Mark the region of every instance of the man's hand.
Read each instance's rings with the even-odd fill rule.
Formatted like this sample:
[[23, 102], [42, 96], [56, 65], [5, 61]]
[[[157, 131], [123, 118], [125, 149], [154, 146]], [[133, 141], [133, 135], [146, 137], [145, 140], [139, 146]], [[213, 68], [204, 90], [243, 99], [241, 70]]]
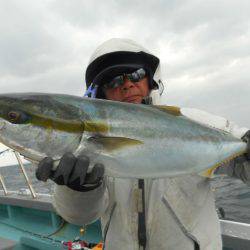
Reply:
[[94, 189], [100, 186], [102, 182], [103, 178], [104, 170], [104, 166], [101, 164], [96, 164], [90, 173], [88, 173], [89, 161], [88, 157], [84, 156], [75, 157], [72, 153], [65, 153], [61, 159], [57, 168], [55, 171], [52, 170], [53, 166], [53, 158], [49, 157], [44, 158], [38, 165], [38, 167], [36, 171], [36, 175], [37, 179], [46, 182], [48, 178], [52, 180], [59, 185], [65, 185], [74, 190], [79, 191], [89, 191]]
[[245, 183], [248, 185], [250, 185], [250, 130], [246, 132], [246, 133], [242, 138], [243, 141], [247, 143], [247, 151], [245, 155], [237, 157], [233, 162], [232, 161], [233, 166], [229, 168], [227, 168], [228, 172], [227, 172], [229, 176], [239, 178]]
[[247, 150], [246, 157], [249, 162], [250, 160], [250, 130], [248, 130], [242, 138], [243, 141], [247, 143]]

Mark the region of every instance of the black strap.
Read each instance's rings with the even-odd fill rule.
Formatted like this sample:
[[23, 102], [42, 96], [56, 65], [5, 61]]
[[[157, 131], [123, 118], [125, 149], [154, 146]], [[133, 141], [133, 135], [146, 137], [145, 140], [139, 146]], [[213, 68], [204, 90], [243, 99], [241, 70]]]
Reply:
[[144, 250], [146, 249], [146, 244], [147, 240], [146, 235], [146, 229], [145, 210], [145, 194], [144, 185], [144, 181], [143, 179], [139, 179], [138, 182], [138, 187], [140, 191], [139, 201], [139, 205], [137, 206], [141, 209], [138, 209], [138, 239], [140, 247]]
[[152, 103], [152, 97], [146, 96], [148, 97], [144, 97], [142, 101], [142, 104], [151, 105]]
[[200, 250], [200, 248], [199, 244], [195, 241], [194, 242], [195, 246], [194, 250]]

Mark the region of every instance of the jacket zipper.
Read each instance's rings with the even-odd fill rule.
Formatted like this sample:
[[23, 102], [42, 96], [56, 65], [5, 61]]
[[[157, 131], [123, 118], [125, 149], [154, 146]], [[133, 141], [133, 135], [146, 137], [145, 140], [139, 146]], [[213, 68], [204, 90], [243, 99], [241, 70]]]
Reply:
[[139, 250], [145, 250], [146, 248], [147, 239], [146, 236], [146, 227], [145, 208], [145, 184], [143, 179], [139, 179], [138, 182], [139, 195], [138, 200], [138, 234]]

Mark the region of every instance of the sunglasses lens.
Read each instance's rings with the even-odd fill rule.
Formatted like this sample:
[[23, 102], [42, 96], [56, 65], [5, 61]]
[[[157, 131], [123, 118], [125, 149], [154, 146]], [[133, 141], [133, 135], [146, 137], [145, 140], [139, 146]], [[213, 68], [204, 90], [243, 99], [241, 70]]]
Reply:
[[138, 82], [146, 76], [146, 71], [142, 68], [139, 69], [132, 73], [128, 74], [121, 75], [114, 78], [110, 82], [103, 85], [104, 87], [104, 88], [108, 89], [112, 88], [116, 88], [120, 86], [124, 83], [124, 77], [126, 76], [130, 81], [134, 82]]
[[116, 77], [111, 81], [103, 86], [106, 88], [116, 88], [121, 85], [122, 85], [124, 81], [124, 77], [122, 76], [118, 76]]
[[141, 68], [136, 71], [130, 74], [127, 74], [128, 79], [133, 82], [137, 82], [141, 80], [145, 77], [146, 73], [146, 71], [142, 68]]
[[146, 75], [146, 71], [142, 68], [141, 68], [137, 70], [137, 72], [141, 79], [145, 77]]
[[133, 72], [135, 73], [128, 74], [127, 76], [130, 81], [134, 82], [138, 82], [140, 79], [140, 78], [137, 72]]
[[124, 77], [122, 76], [118, 76], [116, 77], [112, 80], [113, 89], [114, 88], [115, 88], [123, 84], [124, 82]]

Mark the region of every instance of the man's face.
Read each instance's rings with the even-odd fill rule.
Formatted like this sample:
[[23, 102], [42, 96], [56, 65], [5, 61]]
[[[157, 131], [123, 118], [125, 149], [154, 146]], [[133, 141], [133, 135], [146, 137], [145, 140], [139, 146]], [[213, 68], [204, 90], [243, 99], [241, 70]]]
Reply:
[[143, 98], [148, 96], [149, 94], [149, 86], [147, 77], [146, 77], [137, 82], [133, 82], [126, 78], [125, 79], [123, 84], [115, 88], [111, 88], [105, 89], [105, 93], [106, 99], [111, 100], [123, 102], [135, 103], [138, 104], [142, 102]]

